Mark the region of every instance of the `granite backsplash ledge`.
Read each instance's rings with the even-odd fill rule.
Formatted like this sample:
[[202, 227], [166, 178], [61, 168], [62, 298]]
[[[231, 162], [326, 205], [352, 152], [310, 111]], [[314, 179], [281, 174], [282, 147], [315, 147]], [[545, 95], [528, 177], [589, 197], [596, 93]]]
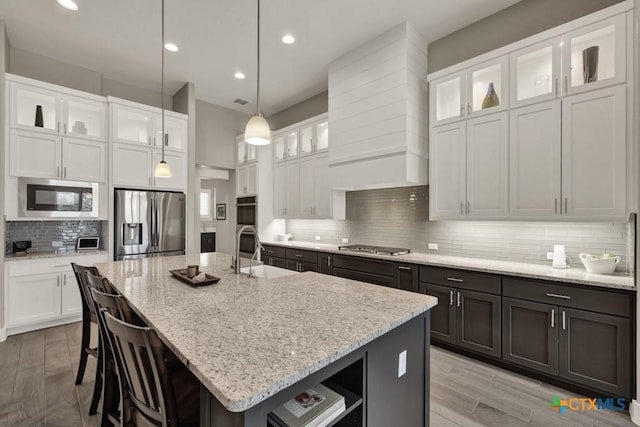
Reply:
[[63, 246], [69, 248], [75, 248], [77, 238], [87, 236], [100, 236], [102, 246], [103, 228], [103, 221], [89, 220], [66, 220], [64, 221], [10, 221], [6, 222], [5, 240], [5, 254], [13, 253], [12, 242], [24, 240], [30, 240], [32, 243], [32, 247], [40, 251], [51, 251], [55, 249], [52, 246], [52, 242], [57, 241], [62, 242]]
[[[407, 247], [419, 252], [540, 264], [548, 263], [546, 253], [552, 251], [554, 243], [566, 245], [567, 254], [575, 265], [582, 266], [577, 255], [582, 252], [595, 253], [611, 252], [623, 257], [617, 271], [634, 272], [635, 214], [627, 223], [583, 222], [474, 221], [428, 221], [428, 186], [411, 187], [347, 192], [347, 221], [321, 220], [286, 220], [287, 233], [291, 233], [294, 240], [314, 242], [317, 235], [324, 243], [341, 244], [343, 238], [348, 238], [350, 243], [360, 243], [384, 246]], [[428, 249], [428, 243], [438, 243], [438, 251]]]

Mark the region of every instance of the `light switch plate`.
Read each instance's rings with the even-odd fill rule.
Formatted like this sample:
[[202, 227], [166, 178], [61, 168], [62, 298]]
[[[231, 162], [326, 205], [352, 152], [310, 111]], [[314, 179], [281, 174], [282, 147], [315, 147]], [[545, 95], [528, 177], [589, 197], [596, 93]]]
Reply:
[[438, 250], [438, 244], [436, 243], [428, 243], [428, 249], [431, 250]]
[[315, 237], [316, 242], [317, 241], [321, 240], [321, 236], [317, 235]]
[[342, 243], [346, 244], [349, 243], [349, 239], [347, 238], [342, 238]]
[[61, 241], [52, 241], [51, 243], [52, 247], [61, 247], [63, 246], [63, 242]]
[[547, 260], [553, 260], [554, 252], [547, 252]]
[[407, 353], [406, 349], [399, 354], [398, 361], [398, 378], [402, 377], [406, 372]]

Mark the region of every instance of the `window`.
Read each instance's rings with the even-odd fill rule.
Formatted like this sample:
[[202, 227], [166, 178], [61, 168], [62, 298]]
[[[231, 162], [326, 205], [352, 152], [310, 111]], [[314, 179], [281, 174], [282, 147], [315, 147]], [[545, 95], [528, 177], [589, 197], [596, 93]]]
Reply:
[[200, 190], [200, 218], [210, 219], [212, 218], [211, 209], [212, 204], [211, 199], [211, 190]]

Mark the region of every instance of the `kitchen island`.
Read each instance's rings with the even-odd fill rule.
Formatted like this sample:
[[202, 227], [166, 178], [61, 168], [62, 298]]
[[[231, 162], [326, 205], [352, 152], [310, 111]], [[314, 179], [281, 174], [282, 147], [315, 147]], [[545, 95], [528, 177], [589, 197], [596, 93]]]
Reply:
[[[428, 425], [429, 409], [429, 309], [436, 305], [437, 298], [309, 272], [273, 279], [265, 279], [233, 274], [230, 254], [212, 253], [183, 256], [162, 257], [97, 264], [98, 268], [127, 299], [136, 313], [158, 332], [159, 336], [201, 382], [201, 426], [267, 426], [267, 414], [305, 390], [321, 382], [344, 394], [347, 408], [334, 425], [386, 426], [391, 425], [418, 426]], [[173, 278], [168, 271], [185, 267], [189, 264], [199, 264], [202, 271], [222, 278], [218, 284], [193, 288]]]

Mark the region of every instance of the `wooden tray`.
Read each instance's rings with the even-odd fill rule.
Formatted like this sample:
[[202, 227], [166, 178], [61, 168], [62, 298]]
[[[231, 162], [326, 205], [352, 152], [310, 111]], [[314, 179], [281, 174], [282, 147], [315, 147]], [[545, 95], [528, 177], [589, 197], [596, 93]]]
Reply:
[[205, 273], [207, 280], [199, 282], [194, 281], [188, 277], [187, 273], [187, 269], [178, 269], [176, 270], [171, 270], [169, 271], [174, 277], [183, 282], [195, 287], [208, 285], [218, 283], [221, 279], [218, 277]]

